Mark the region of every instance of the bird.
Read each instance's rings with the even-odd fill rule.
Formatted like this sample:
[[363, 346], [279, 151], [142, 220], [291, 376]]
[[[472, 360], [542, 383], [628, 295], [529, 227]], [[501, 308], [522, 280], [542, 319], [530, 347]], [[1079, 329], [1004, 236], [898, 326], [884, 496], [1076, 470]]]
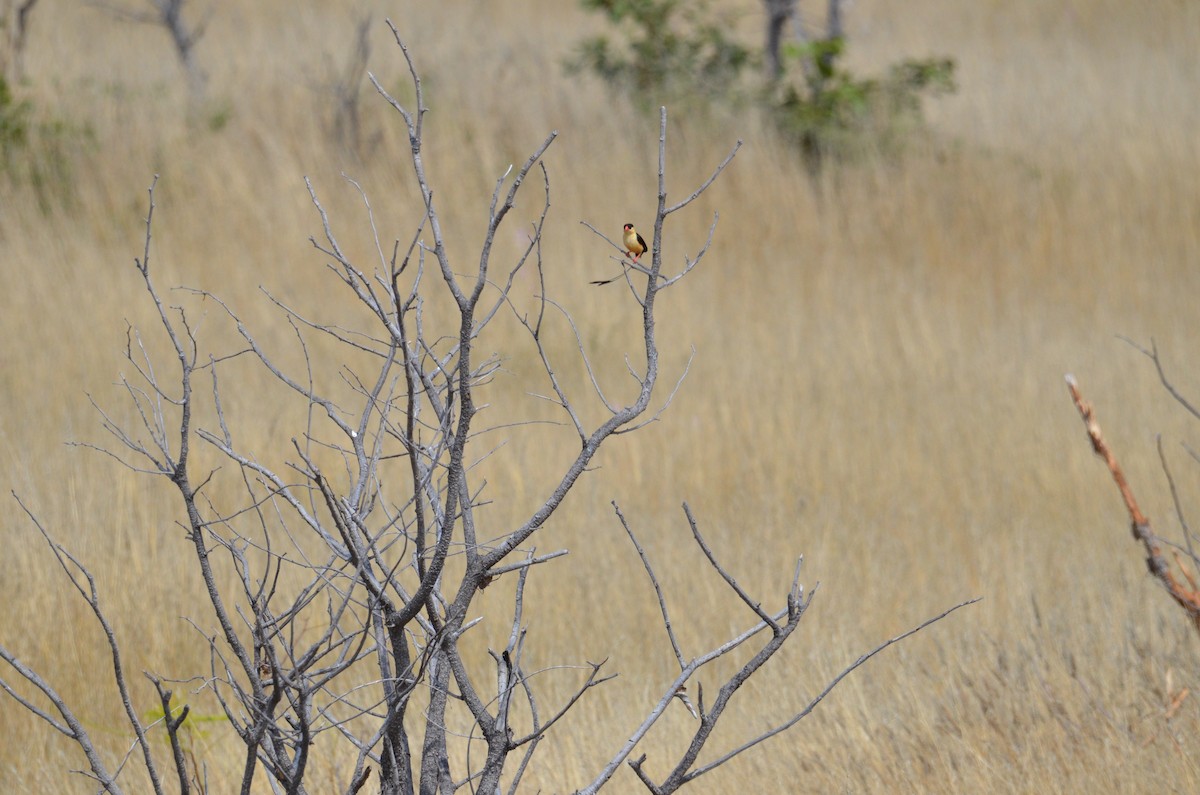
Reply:
[[[625, 223], [623, 229], [623, 244], [626, 254], [632, 258], [636, 264], [640, 256], [647, 251], [649, 247], [644, 239], [636, 230], [632, 223]], [[607, 285], [621, 278], [625, 274], [624, 263], [622, 273], [609, 279], [592, 281], [592, 285]]]
[[636, 263], [640, 255], [646, 252], [649, 248], [644, 239], [636, 230], [632, 223], [626, 223], [623, 228], [624, 232], [623, 241], [625, 249]]

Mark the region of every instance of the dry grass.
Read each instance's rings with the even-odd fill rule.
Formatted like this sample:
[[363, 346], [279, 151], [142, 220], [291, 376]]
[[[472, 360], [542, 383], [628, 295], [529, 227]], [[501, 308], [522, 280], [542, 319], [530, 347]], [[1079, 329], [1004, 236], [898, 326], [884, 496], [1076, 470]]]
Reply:
[[[650, 592], [607, 503], [616, 497], [662, 566], [677, 608], [696, 607], [679, 631], [691, 650], [723, 638], [747, 611], [717, 606], [725, 595], [688, 547], [679, 501], [689, 500], [713, 543], [752, 592], [782, 595], [797, 553], [822, 589], [794, 647], [742, 696], [717, 742], [724, 746], [789, 714], [858, 653], [960, 599], [983, 594], [984, 602], [898, 647], [854, 677], [792, 733], [699, 782], [696, 790], [920, 792], [1044, 791], [1183, 792], [1200, 790], [1197, 698], [1166, 719], [1166, 706], [1181, 687], [1196, 688], [1197, 639], [1145, 573], [1102, 465], [1092, 459], [1060, 376], [1076, 372], [1147, 511], [1165, 531], [1173, 517], [1152, 439], [1164, 432], [1186, 496], [1200, 493], [1200, 480], [1173, 443], [1194, 430], [1154, 381], [1150, 365], [1113, 335], [1157, 340], [1182, 387], [1200, 395], [1200, 381], [1183, 369], [1200, 315], [1200, 138], [1194, 76], [1200, 72], [1200, 9], [1193, 3], [1044, 2], [899, 4], [858, 2], [850, 19], [856, 65], [867, 69], [904, 55], [949, 54], [960, 63], [960, 93], [931, 107], [937, 141], [904, 163], [851, 168], [814, 192], [797, 163], [752, 119], [672, 119], [671, 189], [690, 188], [740, 135], [749, 145], [700, 208], [668, 230], [668, 258], [695, 247], [713, 209], [722, 213], [714, 252], [662, 309], [668, 375], [697, 347], [692, 376], [664, 421], [611, 447], [539, 545], [573, 552], [532, 579], [531, 638], [541, 663], [610, 657], [622, 675], [549, 741], [529, 791], [569, 791], [614, 750], [671, 672]], [[408, 237], [414, 204], [402, 135], [381, 101], [364, 97], [367, 134], [379, 136], [366, 164], [336, 153], [325, 134], [327, 61], [347, 55], [359, 3], [322, 3], [322, 11], [275, 2], [218, 7], [198, 55], [212, 75], [210, 116], [229, 116], [221, 130], [183, 123], [183, 82], [161, 31], [126, 26], [91, 8], [44, 0], [35, 18], [28, 93], [47, 113], [91, 126], [95, 142], [74, 154], [70, 204], [44, 215], [24, 188], [2, 188], [0, 246], [8, 307], [0, 319], [2, 477], [95, 572], [136, 669], [177, 675], [206, 668], [204, 645], [179, 617], [207, 621], [168, 489], [61, 442], [102, 439], [85, 393], [112, 407], [126, 320], [152, 328], [132, 267], [150, 175], [161, 172], [155, 258], [160, 285], [186, 283], [226, 295], [272, 345], [287, 346], [289, 334], [256, 291], [260, 283], [303, 308], [340, 313], [306, 236], [320, 230], [300, 178], [310, 175], [353, 251], [370, 256], [360, 205], [339, 171], [361, 180], [388, 236]], [[627, 300], [585, 284], [611, 267], [579, 218], [611, 230], [653, 212], [654, 127], [586, 80], [568, 81], [556, 66], [568, 44], [598, 23], [564, 3], [378, 5], [410, 38], [430, 95], [429, 164], [457, 256], [469, 268], [492, 180], [556, 127], [562, 136], [548, 155], [554, 202], [546, 249], [551, 293], [570, 305], [614, 384], [633, 341]], [[1, 637], [71, 697], [112, 754], [126, 746], [99, 636], [13, 503], [0, 533]], [[0, 710], [0, 790], [84, 792], [76, 750], [6, 700]], [[498, 528], [538, 500], [553, 473], [555, 435], [515, 436], [489, 474]], [[250, 370], [231, 408], [251, 440], [283, 457], [292, 429]], [[497, 410], [529, 417], [535, 369], [516, 357], [492, 394]], [[657, 774], [690, 729], [681, 709], [646, 752]], [[371, 69], [401, 91], [402, 61], [377, 23]], [[218, 312], [198, 304], [214, 347], [229, 342]], [[503, 598], [489, 590], [479, 608], [504, 612]], [[755, 36], [755, 4], [745, 0], [747, 37]], [[500, 329], [498, 350], [520, 338]], [[630, 774], [615, 789], [636, 791]]]

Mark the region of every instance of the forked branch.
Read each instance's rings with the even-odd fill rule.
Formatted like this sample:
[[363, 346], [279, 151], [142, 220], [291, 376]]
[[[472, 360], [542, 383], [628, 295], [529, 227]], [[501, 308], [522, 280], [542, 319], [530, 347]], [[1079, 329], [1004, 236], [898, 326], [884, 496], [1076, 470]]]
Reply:
[[[887, 648], [936, 623], [960, 608], [978, 602], [978, 598], [965, 601], [880, 644], [851, 663], [799, 712], [783, 723], [745, 742], [714, 760], [700, 766], [699, 757], [739, 688], [762, 668], [783, 646], [799, 625], [816, 591], [815, 586], [806, 597], [799, 581], [801, 560], [797, 562], [796, 573], [785, 599], [786, 607], [774, 614], [768, 612], [740, 586], [718, 559], [702, 535], [690, 508], [684, 503], [684, 510], [694, 539], [713, 569], [760, 620], [733, 639], [688, 661], [676, 639], [662, 587], [646, 554], [620, 509], [614, 504], [619, 519], [638, 554], [656, 592], [665, 627], [681, 672], [664, 690], [649, 714], [592, 782], [577, 793], [590, 795], [605, 785], [622, 762], [626, 761], [648, 790], [655, 795], [673, 793], [688, 783], [796, 724], [806, 716], [848, 675]], [[674, 698], [680, 698], [699, 720], [688, 747], [669, 774], [658, 784], [645, 768], [646, 754], [632, 759], [632, 754]], [[698, 686], [699, 708], [697, 712], [686, 695], [686, 686], [701, 668], [741, 647], [767, 629], [771, 632], [756, 652], [722, 684], [714, 702], [706, 709], [702, 691]]]

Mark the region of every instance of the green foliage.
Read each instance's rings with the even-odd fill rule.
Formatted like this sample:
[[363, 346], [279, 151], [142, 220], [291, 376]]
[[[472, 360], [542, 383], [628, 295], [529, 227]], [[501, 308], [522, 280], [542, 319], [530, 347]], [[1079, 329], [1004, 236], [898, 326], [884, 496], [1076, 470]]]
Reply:
[[212, 104], [206, 109], [205, 116], [205, 123], [209, 131], [213, 133], [220, 133], [227, 127], [233, 116], [233, 111], [232, 104], [227, 100], [217, 103]]
[[782, 50], [788, 71], [769, 96], [768, 105], [781, 131], [797, 143], [810, 166], [817, 168], [830, 159], [854, 158], [870, 153], [897, 154], [923, 126], [921, 96], [949, 93], [955, 89], [953, 60], [947, 59], [905, 60], [892, 65], [883, 77], [861, 78], [840, 67], [839, 60], [845, 50], [845, 40], [839, 37], [814, 42], [804, 47], [789, 45]]
[[31, 102], [27, 100], [18, 101], [14, 96], [10, 87], [4, 77], [0, 75], [0, 164], [7, 164], [14, 153], [27, 145], [33, 108]]
[[759, 106], [797, 147], [814, 172], [830, 160], [847, 160], [870, 153], [896, 154], [923, 126], [921, 97], [954, 91], [954, 62], [948, 59], [905, 60], [891, 66], [883, 76], [863, 78], [842, 67], [847, 41], [839, 35], [781, 46], [784, 75], [757, 90], [743, 79], [748, 67], [759, 67], [763, 56], [733, 40], [729, 17], [712, 17], [705, 2], [689, 3], [678, 0], [580, 0], [586, 9], [603, 13], [620, 32], [611, 36], [599, 35], [584, 40], [566, 66], [570, 73], [591, 72], [644, 108], [670, 101], [701, 99]]
[[669, 100], [682, 100], [695, 97], [715, 98], [731, 96], [745, 68], [757, 62], [751, 50], [730, 37], [728, 16], [710, 17], [707, 2], [684, 2], [680, 0], [581, 0], [585, 8], [604, 13], [612, 24], [621, 28], [616, 40], [600, 34], [582, 41], [566, 66], [569, 73], [593, 72], [615, 88], [627, 93], [642, 107], [651, 107]]
[[[209, 735], [209, 730], [204, 728], [204, 725], [218, 724], [228, 724], [228, 717], [223, 713], [203, 715], [199, 714], [194, 709], [190, 709], [179, 729], [180, 736], [189, 742], [195, 739], [201, 739]], [[157, 723], [164, 720], [165, 714], [161, 705], [147, 711], [142, 717], [147, 723]], [[179, 703], [177, 696], [173, 693], [170, 700], [171, 717], [177, 718], [183, 708], [189, 705]], [[168, 739], [164, 728], [163, 735], [164, 740]]]
[[41, 210], [48, 213], [53, 205], [68, 203], [71, 195], [72, 163], [78, 152], [92, 143], [93, 137], [90, 129], [73, 125], [61, 119], [41, 118], [30, 99], [17, 99], [6, 80], [0, 76], [0, 176], [6, 177], [11, 183], [30, 187]]

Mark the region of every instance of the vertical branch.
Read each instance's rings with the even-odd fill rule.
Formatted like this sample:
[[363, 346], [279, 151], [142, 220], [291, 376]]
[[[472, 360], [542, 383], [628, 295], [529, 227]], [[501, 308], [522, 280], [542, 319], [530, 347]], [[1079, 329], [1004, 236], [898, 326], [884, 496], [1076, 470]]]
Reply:
[[[222, 629], [225, 640], [233, 650], [248, 675], [254, 673], [250, 657], [240, 639], [228, 614], [210, 562], [205, 537], [205, 524], [196, 505], [196, 494], [191, 485], [187, 468], [192, 430], [192, 376], [196, 362], [195, 345], [184, 320], [184, 330], [188, 332], [189, 345], [186, 349], [155, 288], [149, 272], [154, 208], [154, 192], [158, 179], [157, 174], [149, 189], [149, 207], [145, 223], [146, 229], [143, 258], [135, 263], [143, 279], [144, 285], [157, 308], [160, 321], [173, 347], [181, 368], [180, 377], [181, 394], [178, 403], [180, 409], [179, 430], [179, 452], [169, 476], [180, 492], [187, 513], [190, 532], [210, 600]], [[158, 392], [158, 383], [151, 384]]]
[[179, 781], [181, 795], [190, 795], [190, 780], [182, 746], [179, 737], [179, 730], [187, 718], [190, 710], [189, 705], [184, 705], [177, 716], [173, 716], [170, 702], [173, 695], [172, 691], [164, 688], [160, 679], [150, 674], [146, 674], [155, 687], [160, 699], [160, 703], [163, 713], [163, 720], [168, 736]]
[[783, 64], [780, 52], [784, 28], [795, 12], [796, 0], [764, 0], [767, 12], [767, 20], [764, 51], [766, 56], [767, 74], [768, 81], [776, 81], [783, 75]]
[[371, 17], [368, 12], [360, 18], [356, 26], [352, 53], [340, 74], [335, 77], [332, 86], [335, 107], [332, 128], [333, 134], [339, 145], [359, 158], [363, 156], [363, 144], [360, 113], [361, 99], [360, 89], [370, 56], [370, 38]]
[[[1163, 447], [1161, 435], [1156, 438], [1156, 446], [1160, 462], [1166, 478], [1177, 517], [1180, 523], [1184, 538], [1184, 547], [1194, 566], [1200, 561], [1193, 546], [1193, 534], [1183, 508], [1183, 504], [1178, 491], [1174, 477], [1170, 468]], [[1197, 587], [1194, 578], [1185, 569], [1184, 574], [1193, 588]]]
[[433, 192], [428, 183], [422, 152], [423, 114], [428, 110], [424, 103], [424, 96], [420, 78], [408, 48], [391, 19], [386, 19], [387, 24], [406, 61], [415, 92], [415, 112], [410, 112], [385, 90], [372, 73], [368, 72], [368, 77], [379, 93], [402, 116], [408, 129], [413, 167], [424, 201], [426, 214], [434, 237], [433, 253], [439, 264], [445, 283], [458, 304], [463, 307], [467, 299], [455, 277], [445, 249], [440, 219], [433, 202]]
[[190, 27], [184, 22], [182, 14], [186, 0], [153, 0], [159, 12], [163, 26], [168, 30], [175, 48], [177, 56], [187, 76], [189, 92], [193, 101], [197, 101], [203, 96], [207, 77], [196, 61], [194, 47], [205, 32], [206, 22]]
[[20, 83], [24, 78], [24, 55], [31, 18], [31, 13], [38, 0], [6, 0], [5, 16], [2, 21], [7, 41], [4, 47], [0, 49], [0, 80], [4, 80], [11, 84]]
[[[842, 0], [829, 0], [827, 16], [827, 31], [824, 41], [828, 43], [836, 42], [844, 37], [842, 10]], [[826, 46], [820, 52], [817, 59], [819, 65], [818, 74], [822, 77], [819, 86], [823, 89], [827, 79], [825, 76], [832, 74], [834, 61], [837, 56], [837, 50], [832, 46]]]

